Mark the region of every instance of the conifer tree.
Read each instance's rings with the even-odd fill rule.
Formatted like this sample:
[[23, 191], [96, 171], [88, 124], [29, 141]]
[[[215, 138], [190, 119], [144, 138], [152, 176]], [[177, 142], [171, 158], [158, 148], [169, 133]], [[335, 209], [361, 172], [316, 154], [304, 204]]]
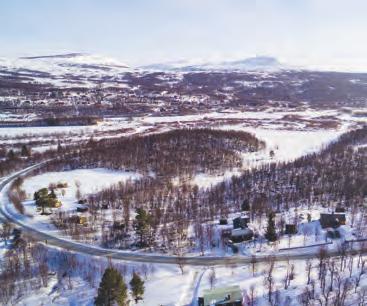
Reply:
[[61, 145], [60, 139], [59, 141], [58, 139], [57, 152], [59, 152], [60, 153], [63, 149]]
[[147, 237], [149, 234], [150, 227], [151, 223], [151, 217], [144, 209], [140, 208], [139, 207], [136, 211], [137, 214], [135, 218], [134, 224], [134, 228], [136, 232], [140, 239], [140, 245], [143, 246], [146, 244]]
[[145, 288], [144, 287], [144, 282], [138, 274], [134, 272], [133, 275], [133, 276], [130, 282], [131, 291], [131, 295], [132, 295], [136, 303], [141, 299], [143, 298]]
[[55, 193], [54, 189], [51, 189], [51, 193], [50, 191], [49, 196], [51, 199], [57, 199], [56, 193]]
[[276, 241], [277, 240], [277, 236], [275, 226], [274, 218], [274, 214], [272, 211], [268, 216], [268, 220], [267, 229], [265, 234], [265, 238], [272, 242]]
[[14, 160], [16, 157], [15, 153], [12, 149], [8, 152], [7, 156], [9, 160]]
[[23, 145], [21, 149], [21, 156], [25, 157], [29, 157], [31, 155], [30, 152], [29, 148], [25, 145]]
[[116, 305], [123, 306], [127, 305], [127, 287], [120, 273], [115, 269], [110, 267], [105, 270], [98, 291], [98, 295], [95, 300], [95, 305], [100, 306], [109, 306]]

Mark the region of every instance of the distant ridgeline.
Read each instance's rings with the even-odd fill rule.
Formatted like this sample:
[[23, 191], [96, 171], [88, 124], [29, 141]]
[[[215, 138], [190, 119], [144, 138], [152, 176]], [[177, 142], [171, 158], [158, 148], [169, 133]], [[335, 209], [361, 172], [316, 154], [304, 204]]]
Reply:
[[54, 126], [73, 126], [80, 125], [84, 126], [91, 125], [96, 125], [98, 122], [103, 120], [103, 118], [92, 116], [84, 116], [80, 117], [65, 117], [49, 118], [45, 118], [27, 121], [28, 120], [20, 121], [0, 121], [0, 128], [5, 127], [31, 127]]

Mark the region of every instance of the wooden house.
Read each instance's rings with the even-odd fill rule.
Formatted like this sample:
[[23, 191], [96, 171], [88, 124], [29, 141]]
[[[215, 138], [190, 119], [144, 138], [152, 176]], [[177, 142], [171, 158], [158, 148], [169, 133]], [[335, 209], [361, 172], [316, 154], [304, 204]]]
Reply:
[[78, 206], [77, 208], [77, 212], [83, 213], [88, 211], [88, 207], [84, 206]]
[[233, 219], [233, 228], [235, 229], [242, 228], [246, 228], [248, 223], [250, 222], [250, 218], [245, 216], [239, 216], [241, 217], [236, 217], [238, 218]]
[[321, 214], [320, 215], [320, 223], [322, 228], [336, 228], [340, 226], [341, 225], [345, 225], [346, 221], [346, 217], [345, 214], [339, 213], [330, 213], [332, 214], [327, 213], [323, 213]]
[[285, 234], [288, 235], [296, 234], [297, 232], [297, 228], [296, 224], [286, 224], [285, 227]]
[[198, 301], [198, 305], [201, 306], [242, 306], [243, 299], [241, 290], [239, 286], [232, 286], [228, 287], [217, 288], [213, 289], [204, 291], [203, 297], [199, 297]]
[[234, 228], [231, 232], [231, 241], [235, 243], [239, 243], [245, 241], [251, 240], [252, 239], [254, 234], [252, 230], [248, 228], [243, 228], [245, 229], [239, 228], [235, 229]]

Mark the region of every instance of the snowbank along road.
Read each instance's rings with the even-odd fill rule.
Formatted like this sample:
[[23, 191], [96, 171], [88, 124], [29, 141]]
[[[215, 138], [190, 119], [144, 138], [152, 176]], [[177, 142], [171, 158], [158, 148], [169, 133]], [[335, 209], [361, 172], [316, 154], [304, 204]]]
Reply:
[[[5, 194], [11, 182], [17, 178], [32, 171], [37, 168], [41, 167], [49, 161], [45, 161], [22, 170], [4, 179], [0, 182], [0, 193], [4, 199], [0, 205], [0, 217], [5, 220], [9, 221], [20, 228], [34, 239], [41, 241], [49, 245], [80, 253], [114, 259], [129, 261], [168, 264], [180, 264], [198, 266], [231, 265], [242, 264], [248, 264], [254, 262], [264, 262], [269, 261], [269, 256], [272, 256], [275, 261], [300, 260], [317, 257], [317, 248], [312, 252], [303, 252], [299, 250], [295, 252], [280, 251], [271, 255], [258, 255], [255, 257], [238, 255], [225, 257], [217, 256], [190, 256], [182, 257], [154, 254], [131, 252], [102, 248], [97, 246], [89, 245], [51, 235], [47, 233], [29, 225], [22, 221], [10, 211], [6, 208], [7, 197]], [[328, 252], [329, 256], [339, 256], [340, 251], [336, 249]], [[355, 252], [355, 249], [350, 249], [349, 252]], [[367, 253], [367, 249], [363, 249], [363, 253]]]

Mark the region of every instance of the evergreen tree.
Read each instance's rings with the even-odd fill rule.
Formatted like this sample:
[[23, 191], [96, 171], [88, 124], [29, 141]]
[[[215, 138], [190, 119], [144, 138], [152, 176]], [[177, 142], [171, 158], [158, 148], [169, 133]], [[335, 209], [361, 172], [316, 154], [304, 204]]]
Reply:
[[57, 197], [55, 193], [54, 189], [51, 189], [51, 191], [48, 196], [53, 199], [57, 199]]
[[140, 245], [142, 246], [146, 245], [147, 237], [149, 234], [151, 222], [151, 217], [144, 209], [140, 208], [139, 207], [136, 211], [137, 214], [135, 218], [134, 224], [134, 228], [136, 232], [140, 239]]
[[60, 153], [63, 149], [61, 145], [60, 139], [59, 141], [58, 139], [57, 152], [59, 152]]
[[241, 207], [242, 211], [250, 211], [250, 204], [248, 199], [245, 199], [245, 201], [244, 199]]
[[133, 276], [130, 282], [131, 291], [131, 295], [132, 295], [136, 303], [143, 298], [145, 288], [144, 287], [144, 282], [138, 274], [134, 272], [133, 275]]
[[9, 160], [13, 160], [17, 157], [16, 156], [13, 150], [11, 148], [10, 152], [9, 150], [7, 156]]
[[120, 273], [115, 269], [110, 267], [105, 270], [98, 291], [98, 295], [95, 300], [95, 305], [100, 306], [111, 306], [116, 304], [120, 306], [124, 306], [127, 305], [127, 287]]
[[34, 200], [36, 201], [36, 205], [42, 208], [42, 210], [41, 214], [44, 215], [45, 213], [45, 207], [48, 206], [48, 190], [47, 188], [43, 188], [34, 193]]
[[31, 155], [30, 152], [29, 148], [25, 145], [23, 145], [21, 149], [21, 156], [25, 157], [29, 157]]
[[265, 238], [272, 242], [276, 241], [277, 240], [277, 236], [275, 226], [274, 218], [274, 214], [272, 211], [268, 216], [268, 220], [267, 229], [265, 234]]

